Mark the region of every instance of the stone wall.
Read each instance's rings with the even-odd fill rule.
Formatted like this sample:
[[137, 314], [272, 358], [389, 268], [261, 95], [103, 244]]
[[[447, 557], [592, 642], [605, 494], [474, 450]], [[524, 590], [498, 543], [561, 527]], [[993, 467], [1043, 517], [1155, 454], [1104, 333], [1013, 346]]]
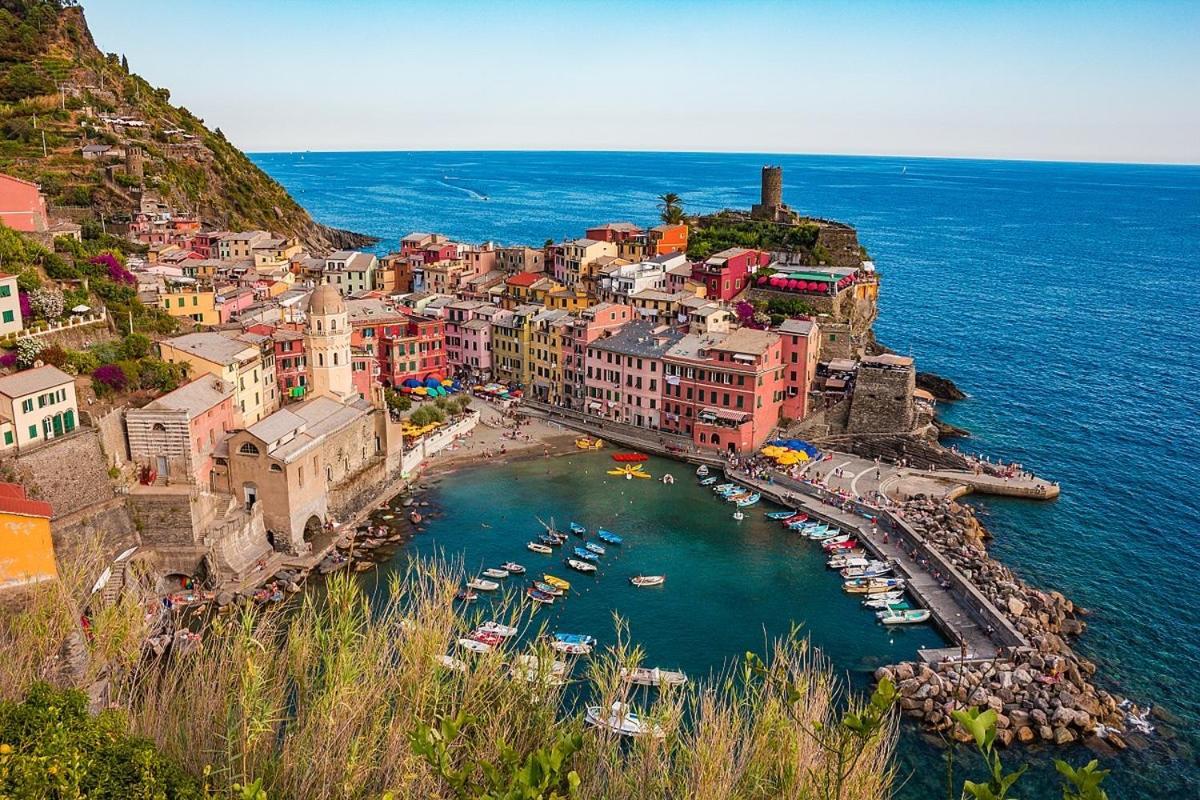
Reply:
[[35, 449], [0, 458], [0, 468], [15, 481], [24, 485], [32, 498], [50, 502], [53, 507], [55, 519], [72, 514], [90, 506], [100, 505], [114, 498], [116, 493], [108, 474], [108, 463], [101, 444], [100, 430], [93, 427], [83, 427], [70, 434], [55, 439]]
[[898, 433], [911, 431], [914, 427], [915, 409], [913, 393], [915, 389], [915, 370], [910, 367], [906, 368], [883, 367], [866, 364], [860, 364], [855, 383], [847, 429], [851, 433]]
[[99, 434], [101, 448], [107, 463], [110, 467], [120, 467], [129, 462], [129, 457], [125, 422], [124, 417], [124, 407], [114, 409], [102, 417], [93, 417], [89, 415], [89, 424], [96, 428]]
[[827, 407], [822, 407], [823, 397], [818, 395], [810, 403], [811, 412], [802, 420], [797, 423], [788, 430], [789, 436], [813, 440], [844, 432], [848, 422], [851, 402], [849, 397], [839, 399]]
[[862, 254], [855, 229], [851, 227], [837, 223], [821, 222], [818, 234], [817, 245], [825, 250], [828, 254], [827, 263], [832, 266], [841, 267], [859, 267], [862, 262]]

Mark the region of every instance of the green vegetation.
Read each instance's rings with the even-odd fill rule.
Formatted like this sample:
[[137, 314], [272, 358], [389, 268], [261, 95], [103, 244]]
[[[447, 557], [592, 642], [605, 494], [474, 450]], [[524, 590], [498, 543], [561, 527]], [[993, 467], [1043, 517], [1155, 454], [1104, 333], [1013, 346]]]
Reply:
[[819, 227], [812, 223], [789, 225], [749, 220], [723, 213], [706, 219], [702, 225], [693, 226], [689, 234], [688, 256], [694, 260], [703, 260], [718, 252], [731, 247], [740, 247], [771, 251], [784, 251], [809, 254], [814, 264], [820, 261], [816, 254]]
[[681, 199], [676, 193], [667, 193], [659, 197], [660, 218], [664, 223], [671, 224], [677, 224], [683, 221], [684, 214]]
[[410, 398], [395, 389], [387, 388], [384, 393], [385, 404], [390, 411], [398, 413], [406, 412], [412, 408], [412, 402]]

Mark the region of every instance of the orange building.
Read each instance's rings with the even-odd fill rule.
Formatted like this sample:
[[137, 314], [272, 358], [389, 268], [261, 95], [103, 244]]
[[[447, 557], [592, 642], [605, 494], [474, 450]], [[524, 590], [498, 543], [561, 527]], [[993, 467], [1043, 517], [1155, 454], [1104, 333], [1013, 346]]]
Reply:
[[689, 230], [687, 224], [662, 224], [651, 229], [648, 233], [648, 238], [650, 246], [650, 256], [663, 255], [679, 252], [685, 252], [688, 245], [688, 236]]
[[52, 508], [49, 503], [28, 499], [22, 486], [11, 483], [0, 483], [0, 589], [57, 578], [54, 548], [51, 536], [50, 523]]

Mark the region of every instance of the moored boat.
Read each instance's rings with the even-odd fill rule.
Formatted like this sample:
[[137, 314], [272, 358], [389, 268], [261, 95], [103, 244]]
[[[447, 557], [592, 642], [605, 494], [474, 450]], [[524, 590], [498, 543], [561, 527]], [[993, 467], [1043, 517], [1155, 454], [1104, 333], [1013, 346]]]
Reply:
[[573, 550], [574, 555], [584, 560], [598, 562], [600, 557], [595, 553], [588, 550], [582, 547], [575, 547]]
[[509, 577], [509, 573], [507, 570], [500, 568], [487, 568], [482, 571], [482, 573], [485, 577], [492, 578], [503, 579]]
[[891, 565], [881, 562], [871, 562], [864, 566], [844, 568], [840, 571], [841, 577], [846, 579], [861, 578], [873, 578], [882, 577], [891, 573], [893, 569]]
[[456, 592], [455, 599], [459, 601], [468, 603], [476, 601], [478, 599], [478, 595], [476, 592], [466, 589]]
[[872, 608], [882, 608], [886, 607], [890, 604], [904, 601], [904, 592], [901, 590], [892, 591], [874, 594], [863, 601], [863, 605]]
[[467, 588], [482, 591], [493, 591], [499, 588], [499, 583], [493, 581], [480, 578], [471, 579], [467, 584]]
[[584, 573], [594, 573], [597, 569], [596, 565], [591, 562], [568, 558], [565, 563], [571, 568]]
[[625, 703], [615, 702], [607, 709], [600, 706], [588, 706], [585, 712], [585, 725], [601, 728], [622, 736], [633, 737], [650, 736], [654, 738], [664, 738], [665, 734], [659, 726], [645, 720]]
[[505, 637], [499, 635], [490, 631], [486, 631], [481, 628], [477, 628], [468, 635], [469, 639], [486, 644], [492, 647], [496, 647], [503, 643]]
[[571, 589], [571, 584], [567, 581], [550, 574], [543, 574], [543, 580], [547, 583], [565, 591]]
[[744, 519], [744, 514], [740, 509], [733, 512], [732, 518], [736, 521], [740, 521]]
[[928, 621], [932, 613], [927, 609], [886, 609], [876, 613], [880, 622], [886, 625], [901, 624], [916, 624]]
[[768, 512], [763, 515], [768, 519], [777, 520], [788, 520], [795, 516], [797, 512], [789, 510]]
[[584, 546], [586, 550], [598, 555], [602, 556], [606, 554], [606, 550], [603, 546], [593, 542], [587, 542]]
[[572, 534], [576, 535], [581, 537], [585, 535], [587, 531], [585, 527], [574, 522], [569, 523], [569, 528]]
[[477, 654], [485, 654], [491, 652], [493, 649], [492, 645], [473, 639], [464, 637], [457, 640], [457, 644], [464, 649]]
[[869, 559], [863, 556], [836, 555], [827, 560], [827, 567], [835, 569], [859, 568], [868, 566], [871, 563]]
[[593, 636], [585, 634], [577, 634], [571, 633], [555, 632], [551, 637], [556, 641], [583, 644], [593, 646], [597, 644], [597, 640]]
[[533, 586], [538, 590], [550, 595], [557, 597], [563, 595], [564, 590], [550, 584], [540, 581], [534, 581]]
[[598, 531], [598, 537], [607, 544], [620, 546], [624, 540], [620, 536], [603, 528]]
[[718, 494], [731, 491], [737, 488], [737, 484], [733, 483], [725, 483], [713, 487], [713, 491]]
[[760, 493], [753, 493], [748, 496], [735, 502], [739, 508], [743, 508], [755, 505], [760, 501], [761, 497]]
[[553, 552], [552, 548], [550, 546], [537, 542], [530, 541], [526, 546], [528, 550], [539, 553], [545, 554], [549, 554]]
[[715, 484], [718, 479], [714, 476], [710, 476], [702, 479], [699, 481], [699, 485], [704, 486], [709, 486]]
[[701, 464], [696, 470], [696, 474], [699, 476], [705, 476], [709, 474], [709, 469], [707, 465]]
[[611, 458], [618, 463], [640, 463], [648, 460], [648, 456], [642, 453], [630, 452], [614, 453]]
[[905, 588], [905, 583], [903, 579], [895, 578], [855, 578], [844, 581], [843, 588], [848, 593], [871, 594], [877, 594]]
[[851, 536], [847, 535], [846, 536], [824, 541], [821, 544], [824, 551], [828, 553], [832, 553], [843, 550], [848, 550], [859, 549], [859, 544], [856, 539]]
[[623, 681], [636, 685], [649, 686], [681, 686], [687, 683], [688, 679], [685, 673], [681, 671], [664, 670], [659, 668], [648, 668], [642, 667], [631, 669], [622, 667], [620, 671], [620, 676]]
[[468, 665], [460, 659], [447, 654], [442, 654], [434, 658], [439, 665], [449, 670], [459, 672], [466, 672], [468, 669]]
[[651, 575], [649, 576], [639, 575], [631, 578], [630, 583], [637, 587], [650, 587], [662, 585], [665, 581], [665, 575]]
[[518, 631], [516, 627], [504, 625], [493, 621], [488, 621], [481, 624], [477, 630], [486, 633], [494, 634], [503, 638], [509, 638], [516, 635]]
[[586, 655], [591, 653], [593, 648], [591, 645], [578, 643], [555, 640], [550, 645], [555, 651], [572, 655]]
[[539, 590], [531, 586], [527, 589], [526, 594], [533, 601], [543, 604], [553, 604], [555, 601], [555, 597]]
[[505, 563], [502, 567], [511, 574], [516, 575], [524, 574], [526, 570], [524, 566], [518, 563], [509, 561]]

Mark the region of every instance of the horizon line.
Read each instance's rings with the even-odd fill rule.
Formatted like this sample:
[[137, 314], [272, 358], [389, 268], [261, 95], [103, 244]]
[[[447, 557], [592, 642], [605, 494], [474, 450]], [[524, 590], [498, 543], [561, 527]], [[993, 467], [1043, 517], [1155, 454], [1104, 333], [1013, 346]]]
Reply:
[[918, 161], [943, 161], [1095, 166], [1177, 167], [1192, 168], [1200, 167], [1200, 161], [1136, 161], [1114, 160], [1075, 160], [1056, 158], [892, 154], [841, 153], [829, 152], [791, 152], [744, 150], [702, 150], [575, 148], [412, 148], [380, 149], [376, 148], [316, 149], [302, 149], [270, 150], [248, 149], [243, 151], [246, 155], [341, 154], [444, 153], [508, 154], [531, 153], [653, 155], [705, 155], [806, 157], [823, 158], [902, 159]]

